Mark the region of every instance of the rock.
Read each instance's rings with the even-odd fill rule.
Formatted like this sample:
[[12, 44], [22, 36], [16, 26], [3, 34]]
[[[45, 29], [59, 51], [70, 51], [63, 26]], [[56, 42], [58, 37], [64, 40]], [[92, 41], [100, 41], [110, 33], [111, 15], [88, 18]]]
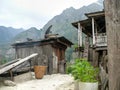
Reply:
[[5, 86], [16, 86], [16, 83], [10, 80], [5, 80], [4, 83]]

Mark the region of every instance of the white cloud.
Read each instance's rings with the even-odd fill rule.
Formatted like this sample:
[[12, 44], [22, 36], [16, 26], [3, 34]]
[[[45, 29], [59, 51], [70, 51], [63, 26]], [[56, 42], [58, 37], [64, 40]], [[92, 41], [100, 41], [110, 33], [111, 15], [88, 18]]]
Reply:
[[75, 8], [79, 8], [83, 6], [83, 5], [87, 5], [93, 2], [97, 1], [98, 0], [0, 0], [0, 25], [11, 26], [17, 28], [21, 28], [21, 27], [25, 28], [29, 28], [33, 26], [40, 28], [42, 28], [50, 19], [56, 15], [60, 14], [64, 9], [71, 7], [71, 6]]

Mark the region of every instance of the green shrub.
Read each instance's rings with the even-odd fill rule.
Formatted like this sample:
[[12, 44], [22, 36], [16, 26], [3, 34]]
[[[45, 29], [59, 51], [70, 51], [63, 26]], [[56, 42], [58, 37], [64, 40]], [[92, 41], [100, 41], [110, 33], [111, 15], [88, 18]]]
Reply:
[[74, 49], [78, 47], [78, 44], [74, 44], [73, 48], [74, 46]]
[[0, 60], [0, 65], [4, 64], [8, 62], [8, 59], [4, 57]]
[[69, 62], [67, 62], [66, 65], [67, 66], [66, 69], [66, 73], [69, 74], [72, 72], [72, 64]]
[[99, 72], [98, 68], [94, 68], [86, 59], [76, 59], [74, 64], [68, 67], [67, 68], [67, 73], [71, 73], [75, 80], [78, 80], [84, 82], [96, 82], [97, 81], [96, 77], [98, 74], [98, 70]]

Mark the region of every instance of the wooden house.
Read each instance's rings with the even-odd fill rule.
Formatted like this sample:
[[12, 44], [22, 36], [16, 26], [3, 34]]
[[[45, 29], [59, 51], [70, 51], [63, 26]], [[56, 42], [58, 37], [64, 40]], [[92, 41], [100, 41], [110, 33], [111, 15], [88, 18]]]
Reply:
[[[107, 80], [108, 68], [107, 64], [108, 60], [107, 55], [107, 38], [106, 31], [105, 16], [104, 11], [97, 11], [99, 12], [94, 12], [85, 14], [88, 18], [88, 19], [72, 23], [72, 25], [78, 29], [78, 41], [79, 41], [78, 43], [79, 47], [82, 47], [83, 40], [82, 37], [82, 32], [86, 34], [86, 38], [88, 39], [89, 45], [84, 45], [88, 47], [83, 48], [85, 49], [84, 50], [83, 55], [85, 51], [88, 55], [88, 57], [87, 57], [90, 62], [96, 67], [100, 67], [102, 73], [100, 77], [101, 77], [101, 82], [107, 85], [103, 85], [104, 86], [108, 85], [107, 84]], [[104, 90], [106, 89], [102, 89], [100, 90]], [[102, 76], [103, 75], [105, 76]]]
[[28, 67], [36, 65], [46, 65], [47, 67], [47, 74], [60, 73], [64, 73], [65, 71], [65, 63], [66, 65], [65, 56], [65, 50], [72, 45], [72, 42], [71, 42], [64, 37], [52, 36], [52, 35], [42, 40], [38, 41], [29, 41], [17, 43], [13, 44], [14, 49], [15, 47], [16, 53], [16, 58], [23, 58], [30, 55], [30, 54], [34, 53], [38, 53], [38, 56], [32, 60], [28, 61], [24, 63], [18, 67], [15, 68], [20, 68], [20, 69], [16, 69], [17, 72], [21, 72], [19, 71], [24, 70], [22, 68], [26, 67], [24, 66]]
[[[107, 38], [106, 33], [105, 22], [105, 18], [104, 11], [98, 11], [100, 12], [96, 12], [85, 14], [88, 18], [88, 19], [72, 23], [72, 25], [78, 29], [78, 33], [80, 36], [79, 43], [80, 41], [80, 48], [82, 45], [82, 34], [81, 32], [85, 33], [87, 35], [86, 38], [88, 38], [89, 42], [88, 48], [89, 46], [88, 54], [89, 52], [89, 51], [91, 48], [93, 52], [93, 56], [91, 61], [91, 58], [90, 59], [88, 55], [88, 58], [91, 62], [93, 59], [93, 61], [95, 66], [98, 66], [99, 65], [98, 61], [100, 60], [97, 60], [99, 56], [99, 55], [103, 55], [107, 49]], [[107, 55], [107, 52], [106, 53]]]

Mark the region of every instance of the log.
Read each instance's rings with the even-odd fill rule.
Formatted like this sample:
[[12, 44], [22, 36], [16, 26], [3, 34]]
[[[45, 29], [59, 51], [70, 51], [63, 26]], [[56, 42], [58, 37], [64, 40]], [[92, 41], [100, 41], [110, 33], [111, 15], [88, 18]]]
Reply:
[[24, 58], [20, 60], [19, 61], [5, 67], [1, 69], [0, 70], [0, 74], [1, 74], [11, 69], [24, 62], [38, 55], [38, 53], [33, 53], [35, 54], [31, 54], [31, 55]]

